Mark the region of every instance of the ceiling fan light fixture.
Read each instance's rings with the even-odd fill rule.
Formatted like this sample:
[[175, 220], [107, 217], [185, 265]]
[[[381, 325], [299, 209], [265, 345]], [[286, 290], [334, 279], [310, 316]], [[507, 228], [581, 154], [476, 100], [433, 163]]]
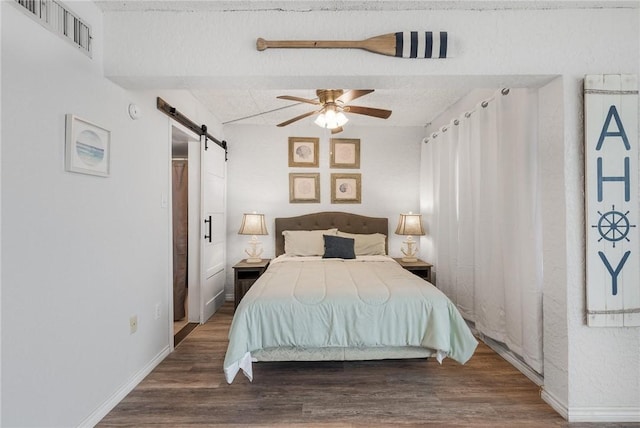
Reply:
[[349, 120], [344, 113], [363, 115], [377, 118], [386, 119], [391, 115], [392, 111], [383, 109], [350, 105], [350, 102], [375, 91], [372, 89], [351, 90], [345, 91], [341, 89], [316, 89], [317, 99], [310, 99], [287, 95], [281, 95], [276, 98], [305, 103], [320, 106], [317, 110], [301, 114], [293, 118], [278, 124], [279, 128], [316, 114], [315, 124], [323, 128], [332, 130], [332, 134], [343, 131], [343, 127]]
[[316, 118], [315, 123], [319, 126], [323, 128], [331, 129], [335, 129], [341, 127], [347, 123], [348, 119], [344, 113], [340, 111], [336, 113], [335, 109], [328, 109], [323, 113], [322, 113]]

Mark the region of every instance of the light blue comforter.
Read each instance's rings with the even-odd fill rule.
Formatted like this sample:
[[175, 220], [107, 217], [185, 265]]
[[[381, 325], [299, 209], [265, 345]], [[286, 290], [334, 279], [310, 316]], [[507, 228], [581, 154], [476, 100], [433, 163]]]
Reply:
[[280, 256], [271, 263], [268, 269], [252, 287], [238, 306], [229, 333], [229, 343], [224, 363], [226, 380], [231, 383], [240, 369], [252, 380], [251, 352], [263, 349], [285, 347], [312, 349], [332, 348], [419, 347], [435, 351], [441, 358], [447, 356], [463, 364], [473, 355], [477, 342], [453, 303], [434, 286], [405, 270], [391, 258], [384, 256], [366, 256], [351, 260]]

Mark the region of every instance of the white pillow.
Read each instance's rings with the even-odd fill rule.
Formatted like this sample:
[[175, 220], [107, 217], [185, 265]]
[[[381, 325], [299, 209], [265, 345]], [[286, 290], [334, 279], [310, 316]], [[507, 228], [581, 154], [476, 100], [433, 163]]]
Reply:
[[324, 240], [323, 235], [337, 235], [338, 230], [334, 228], [335, 229], [303, 231], [291, 231], [287, 230], [282, 232], [285, 240], [284, 244], [285, 254], [293, 256], [322, 256], [324, 253]]
[[385, 247], [386, 235], [380, 233], [368, 234], [354, 234], [338, 231], [337, 235], [342, 237], [353, 238], [355, 241], [355, 252], [356, 256], [369, 255], [386, 255]]

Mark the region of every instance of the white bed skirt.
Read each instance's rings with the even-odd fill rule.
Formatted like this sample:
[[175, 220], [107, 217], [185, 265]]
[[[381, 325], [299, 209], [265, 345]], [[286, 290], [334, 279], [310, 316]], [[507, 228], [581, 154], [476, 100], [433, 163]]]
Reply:
[[357, 361], [370, 360], [426, 358], [435, 356], [439, 364], [447, 357], [446, 353], [425, 348], [415, 347], [378, 347], [344, 348], [333, 347], [327, 348], [313, 348], [309, 349], [289, 347], [270, 348], [254, 351], [252, 356], [248, 351], [239, 362], [224, 370], [227, 383], [231, 383], [240, 369], [251, 382], [253, 378], [252, 367], [252, 362], [302, 361]]

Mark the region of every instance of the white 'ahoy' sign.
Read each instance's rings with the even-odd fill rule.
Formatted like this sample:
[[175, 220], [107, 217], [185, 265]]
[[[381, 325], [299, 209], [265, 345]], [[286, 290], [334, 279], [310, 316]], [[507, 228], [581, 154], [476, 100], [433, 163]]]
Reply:
[[638, 80], [636, 75], [586, 75], [584, 85], [585, 101], [585, 184], [587, 321], [589, 326], [640, 326], [640, 229], [639, 176], [638, 119]]

